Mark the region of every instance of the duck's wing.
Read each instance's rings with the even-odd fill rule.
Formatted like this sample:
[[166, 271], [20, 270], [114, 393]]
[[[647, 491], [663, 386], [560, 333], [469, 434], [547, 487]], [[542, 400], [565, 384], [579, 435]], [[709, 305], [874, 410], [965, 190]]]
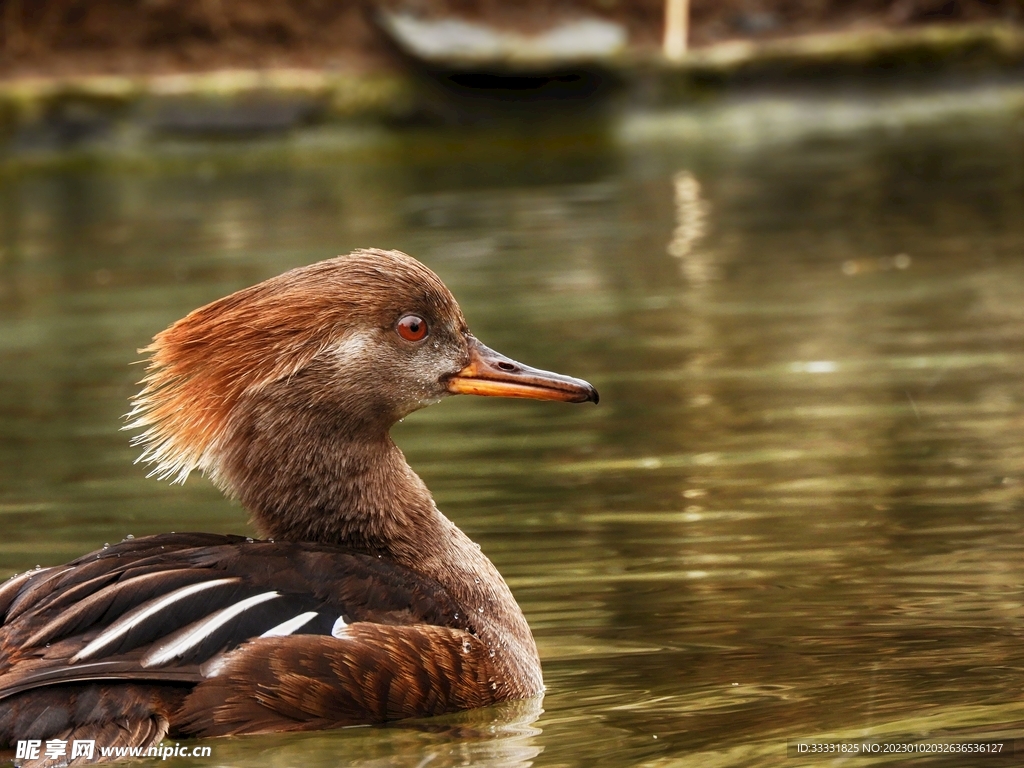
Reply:
[[[12, 704], [0, 719], [0, 740], [28, 737], [12, 732], [11, 711], [34, 691], [40, 700], [79, 693], [84, 685], [129, 683], [150, 690], [176, 690], [190, 697], [180, 723], [191, 733], [254, 732], [385, 720], [481, 705], [453, 676], [486, 692], [487, 674], [471, 619], [439, 584], [379, 558], [336, 547], [204, 534], [171, 534], [124, 541], [59, 567], [29, 572], [0, 586], [0, 711]], [[399, 674], [410, 691], [420, 688], [417, 706], [410, 707], [402, 692], [389, 690]]]

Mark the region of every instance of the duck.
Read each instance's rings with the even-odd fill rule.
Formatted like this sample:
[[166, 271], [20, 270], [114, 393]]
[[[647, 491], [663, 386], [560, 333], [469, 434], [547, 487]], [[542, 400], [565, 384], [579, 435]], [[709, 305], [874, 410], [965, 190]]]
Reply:
[[126, 539], [60, 565], [15, 575], [0, 586], [0, 748], [22, 740], [94, 741], [99, 746], [152, 747], [168, 736], [193, 738], [316, 730], [426, 717], [542, 695], [544, 688], [538, 650], [526, 618], [501, 575], [479, 547], [439, 510], [431, 494], [390, 436], [391, 427], [410, 413], [456, 394], [597, 404], [599, 392], [584, 380], [526, 366], [490, 349], [473, 336], [453, 295], [432, 270], [398, 250], [364, 249], [285, 272], [195, 310], [155, 336], [141, 352], [149, 363], [127, 419], [151, 475], [180, 484], [197, 471], [246, 509], [259, 536], [173, 533]]

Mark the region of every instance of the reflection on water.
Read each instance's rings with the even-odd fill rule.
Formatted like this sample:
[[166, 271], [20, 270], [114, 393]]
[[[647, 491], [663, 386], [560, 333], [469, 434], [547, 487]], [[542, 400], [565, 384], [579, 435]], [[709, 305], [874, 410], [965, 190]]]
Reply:
[[700, 182], [688, 171], [679, 171], [673, 178], [674, 193], [676, 209], [676, 226], [666, 252], [681, 260], [683, 276], [692, 282], [705, 282], [717, 276], [713, 268], [713, 254], [705, 249], [697, 249], [696, 246], [705, 233], [706, 225], [707, 206], [702, 197]]
[[543, 711], [485, 711], [423, 726], [218, 741], [215, 764], [506, 765], [803, 765], [785, 755], [785, 740], [822, 734], [895, 737], [1016, 735], [1022, 731], [1024, 506], [1024, 147], [1011, 117], [947, 129], [860, 133], [770, 146], [654, 141], [616, 143], [591, 138], [426, 136], [420, 145], [374, 156], [338, 153], [255, 170], [215, 153], [193, 165], [132, 173], [103, 170], [27, 174], [0, 181], [0, 565], [4, 573], [62, 560], [120, 537], [172, 530], [242, 531], [244, 515], [199, 478], [175, 488], [145, 478], [118, 426], [139, 371], [127, 365], [152, 334], [197, 305], [290, 267], [367, 245], [406, 249], [438, 271], [457, 295], [477, 336], [523, 362], [589, 378], [603, 393], [599, 408], [459, 398], [411, 416], [395, 435], [445, 511], [481, 544], [507, 578], [536, 632], [549, 685]]
[[[393, 766], [418, 766], [434, 768], [485, 765], [494, 768], [525, 768], [533, 764], [544, 748], [538, 737], [542, 731], [533, 724], [543, 712], [541, 700], [533, 699], [443, 717], [398, 723], [383, 728], [357, 727], [334, 732], [262, 736], [211, 741], [213, 763], [223, 765], [296, 766], [303, 768], [333, 768], [340, 764], [357, 768], [389, 768]], [[169, 764], [186, 765], [186, 761], [173, 761]]]

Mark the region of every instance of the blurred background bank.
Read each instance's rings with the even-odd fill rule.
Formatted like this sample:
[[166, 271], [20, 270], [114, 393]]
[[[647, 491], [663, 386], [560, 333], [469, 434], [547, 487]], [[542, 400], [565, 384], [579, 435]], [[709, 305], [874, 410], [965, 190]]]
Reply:
[[686, 107], [726, 93], [773, 90], [828, 93], [886, 87], [952, 87], [1017, 70], [1024, 58], [1020, 0], [528, 0], [519, 4], [468, 0], [352, 1], [306, 0], [4, 0], [0, 5], [0, 150], [6, 155], [98, 146], [120, 152], [167, 138], [265, 136], [330, 126], [469, 125], [496, 118], [536, 120], [551, 113], [602, 118], [629, 111]]

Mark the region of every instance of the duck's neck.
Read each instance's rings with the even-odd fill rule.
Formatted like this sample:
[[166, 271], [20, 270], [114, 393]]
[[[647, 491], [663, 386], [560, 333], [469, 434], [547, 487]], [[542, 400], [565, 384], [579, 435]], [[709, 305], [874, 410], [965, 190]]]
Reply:
[[261, 398], [238, 404], [223, 441], [217, 480], [250, 511], [260, 534], [273, 539], [341, 545], [386, 559], [440, 583], [472, 618], [478, 635], [517, 668], [509, 671], [521, 687], [515, 695], [534, 695], [542, 689], [536, 646], [526, 620], [501, 575], [476, 544], [438, 510], [427, 487], [411, 468], [383, 425], [353, 429], [350, 420], [330, 420], [308, 408], [291, 408], [281, 400]]

